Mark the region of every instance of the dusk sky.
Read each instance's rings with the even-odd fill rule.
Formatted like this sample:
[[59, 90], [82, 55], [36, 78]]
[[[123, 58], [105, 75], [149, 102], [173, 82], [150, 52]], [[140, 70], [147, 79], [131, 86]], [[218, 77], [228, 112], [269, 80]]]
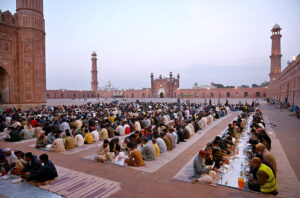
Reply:
[[[269, 79], [271, 44], [271, 28], [277, 22], [282, 28], [281, 50], [282, 54], [282, 68], [286, 67], [288, 61], [300, 53], [300, 0], [217, 0], [117, 0], [44, 0], [44, 14], [46, 25], [46, 51], [47, 89], [90, 89], [91, 69], [91, 54], [94, 50], [98, 55], [98, 75], [99, 87], [103, 87], [109, 80], [117, 87], [126, 89], [131, 88], [139, 89], [145, 87], [150, 87], [150, 73], [153, 72], [156, 78], [161, 74], [166, 77], [171, 70], [174, 75], [181, 74], [180, 88], [191, 88], [196, 81], [200, 85], [212, 82], [219, 83], [226, 85], [258, 84]], [[1, 0], [0, 7], [2, 11], [9, 10], [15, 13], [15, 0]]]

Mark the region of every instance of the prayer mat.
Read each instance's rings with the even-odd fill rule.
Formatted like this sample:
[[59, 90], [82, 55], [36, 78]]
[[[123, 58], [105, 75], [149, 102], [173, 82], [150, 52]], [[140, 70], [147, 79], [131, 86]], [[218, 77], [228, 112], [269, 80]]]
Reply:
[[58, 177], [54, 181], [49, 184], [42, 186], [40, 186], [41, 188], [57, 194], [65, 197], [76, 198], [106, 198], [111, 196], [115, 193], [121, 189], [120, 183], [99, 177], [90, 175], [69, 169], [58, 166], [56, 166], [58, 174]]

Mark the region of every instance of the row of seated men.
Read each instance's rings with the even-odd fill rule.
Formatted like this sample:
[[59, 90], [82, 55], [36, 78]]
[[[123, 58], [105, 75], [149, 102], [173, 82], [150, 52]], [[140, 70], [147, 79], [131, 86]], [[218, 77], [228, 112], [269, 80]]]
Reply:
[[47, 154], [42, 154], [38, 158], [30, 152], [24, 153], [19, 150], [13, 151], [9, 148], [0, 149], [0, 168], [3, 176], [4, 175], [8, 174], [20, 176], [27, 181], [34, 182], [39, 185], [41, 184], [45, 184], [51, 180], [52, 180], [58, 176], [57, 171], [55, 166], [49, 158]]

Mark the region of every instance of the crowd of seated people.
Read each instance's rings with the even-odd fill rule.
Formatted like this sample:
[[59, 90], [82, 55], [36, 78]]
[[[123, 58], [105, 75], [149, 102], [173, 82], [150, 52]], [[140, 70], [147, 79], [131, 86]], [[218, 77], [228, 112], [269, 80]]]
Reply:
[[191, 106], [178, 104], [173, 104], [164, 106], [174, 110], [167, 110], [167, 114], [162, 113], [164, 110], [163, 106], [156, 110], [155, 109], [141, 115], [137, 115], [130, 121], [133, 125], [133, 131], [128, 124], [129, 131], [124, 130], [124, 126], [128, 125], [117, 122], [117, 126], [115, 134], [121, 134], [132, 133], [121, 142], [118, 139], [106, 140], [98, 146], [95, 159], [100, 162], [105, 162], [109, 161], [116, 156], [122, 151], [129, 155], [125, 161], [128, 165], [135, 166], [141, 166], [145, 165], [145, 161], [151, 161], [156, 159], [161, 154], [172, 150], [181, 142], [185, 142], [196, 133], [207, 126], [215, 120], [226, 115], [227, 113], [225, 106], [219, 105], [204, 106], [192, 104]]
[[[249, 159], [250, 171], [247, 175], [248, 179], [248, 186], [250, 190], [276, 195], [278, 193], [276, 179], [277, 168], [275, 159], [272, 153], [270, 152], [271, 148], [271, 139], [265, 129], [265, 124], [263, 120], [262, 113], [259, 109], [256, 109], [250, 128], [251, 129], [250, 134], [249, 144], [251, 144], [251, 151], [248, 151], [247, 155]], [[246, 123], [244, 119], [249, 116], [249, 107], [242, 109], [245, 111], [234, 121], [228, 125], [228, 129], [221, 137], [217, 135], [213, 141], [208, 143], [205, 150], [201, 150], [194, 160], [193, 167], [194, 170], [192, 183], [212, 183], [212, 178], [209, 174], [211, 170], [218, 171], [223, 164], [228, 164], [228, 157], [234, 150], [236, 145], [236, 141], [244, 130]]]
[[37, 184], [45, 184], [52, 180], [58, 176], [55, 166], [49, 158], [47, 154], [42, 154], [38, 158], [30, 152], [24, 153], [22, 151], [18, 150], [13, 151], [9, 148], [0, 149], [0, 167], [2, 175], [10, 174], [20, 176], [24, 179], [31, 182], [35, 182]]
[[[165, 139], [160, 132], [164, 128], [169, 127], [170, 121], [173, 121], [173, 130], [180, 133], [178, 139], [182, 140], [184, 135], [187, 138], [200, 128], [206, 127], [213, 119], [221, 117], [226, 113], [224, 106], [220, 105], [188, 103], [163, 103], [141, 102], [136, 102], [119, 104], [114, 102], [110, 103], [104, 103], [88, 104], [77, 106], [51, 106], [26, 110], [10, 108], [0, 112], [0, 131], [1, 135], [7, 141], [14, 142], [29, 139], [36, 138], [36, 148], [43, 148], [52, 144], [51, 150], [58, 152], [75, 147], [81, 147], [84, 143], [91, 144], [100, 140], [110, 139], [116, 136], [124, 136], [137, 131], [143, 134], [148, 139], [153, 136], [153, 126], [156, 126], [158, 135]], [[196, 121], [198, 124], [196, 129], [192, 127]], [[166, 131], [163, 136], [171, 136]], [[168, 149], [171, 149], [168, 143]], [[173, 145], [173, 141], [169, 144]], [[67, 135], [68, 131], [70, 135]]]
[[242, 119], [248, 117], [248, 107], [244, 106], [241, 110], [244, 112], [240, 115], [238, 115], [238, 118], [228, 125], [226, 132], [221, 136], [217, 136], [210, 142], [206, 146], [204, 150], [200, 150], [198, 155], [195, 158], [193, 164], [193, 174], [192, 183], [208, 183], [206, 184], [212, 183], [213, 179], [210, 175], [214, 175], [222, 165], [222, 164], [226, 162], [225, 157], [234, 149], [234, 145], [232, 140], [238, 138], [239, 134], [243, 131], [246, 123]]
[[[173, 102], [175, 103], [163, 103], [141, 102], [140, 101], [129, 103], [104, 103], [88, 104], [77, 106], [51, 106], [24, 111], [13, 108], [7, 109], [0, 114], [0, 130], [4, 130], [7, 135], [6, 141], [18, 141], [25, 138], [24, 133], [28, 137], [31, 135], [36, 138], [36, 148], [45, 149], [56, 152], [60, 152], [82, 146], [85, 144], [92, 144], [98, 141], [111, 140], [117, 137], [128, 135], [123, 142], [100, 144], [97, 151], [99, 161], [106, 161], [112, 157], [117, 155], [120, 149], [129, 153], [129, 151], [141, 152], [142, 159], [146, 161], [154, 160], [160, 154], [174, 149], [178, 143], [186, 141], [201, 129], [205, 128], [214, 120], [226, 115], [229, 108], [240, 109], [245, 107], [242, 105], [229, 105], [227, 101], [225, 105], [219, 104], [211, 104], [211, 100], [208, 104]], [[213, 155], [217, 156], [217, 152], [212, 150]], [[234, 129], [233, 134], [238, 133]]]

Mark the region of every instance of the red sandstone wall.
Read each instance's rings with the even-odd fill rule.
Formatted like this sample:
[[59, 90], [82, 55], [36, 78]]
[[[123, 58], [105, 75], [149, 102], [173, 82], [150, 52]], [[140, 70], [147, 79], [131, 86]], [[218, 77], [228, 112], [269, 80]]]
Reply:
[[281, 73], [276, 80], [272, 82], [268, 88], [267, 96], [273, 98], [280, 98], [281, 101], [285, 101], [286, 98], [291, 105], [296, 105], [300, 107], [300, 55], [298, 55], [296, 59], [287, 66]]
[[47, 95], [47, 99], [62, 99], [79, 98], [94, 98], [98, 96], [91, 91], [87, 91], [73, 90], [47, 90], [46, 93], [47, 91], [46, 97]]
[[213, 88], [211, 89], [177, 89], [176, 93], [176, 97], [185, 96], [183, 97], [202, 98], [262, 98], [266, 96], [266, 88], [236, 88], [238, 89], [232, 88]]
[[[9, 91], [5, 93], [2, 93], [2, 102], [7, 103], [18, 103], [19, 99], [18, 80], [17, 72], [15, 71], [18, 71], [17, 58], [17, 28], [15, 15], [13, 15], [8, 11], [7, 11], [3, 13], [0, 10], [0, 17], [1, 15], [0, 22], [0, 67], [2, 67], [8, 73], [9, 79], [8, 85]], [[4, 97], [7, 97], [8, 102], [4, 101]]]
[[[45, 35], [43, 11], [43, 0], [17, 0], [17, 4], [16, 7], [17, 13], [13, 15], [8, 11], [4, 12], [5, 13], [0, 12], [0, 66], [8, 73], [9, 85], [9, 91], [4, 93], [1, 92], [2, 97], [9, 98], [9, 104], [29, 104], [46, 103], [46, 79], [45, 56]], [[4, 84], [2, 80], [0, 84]]]

